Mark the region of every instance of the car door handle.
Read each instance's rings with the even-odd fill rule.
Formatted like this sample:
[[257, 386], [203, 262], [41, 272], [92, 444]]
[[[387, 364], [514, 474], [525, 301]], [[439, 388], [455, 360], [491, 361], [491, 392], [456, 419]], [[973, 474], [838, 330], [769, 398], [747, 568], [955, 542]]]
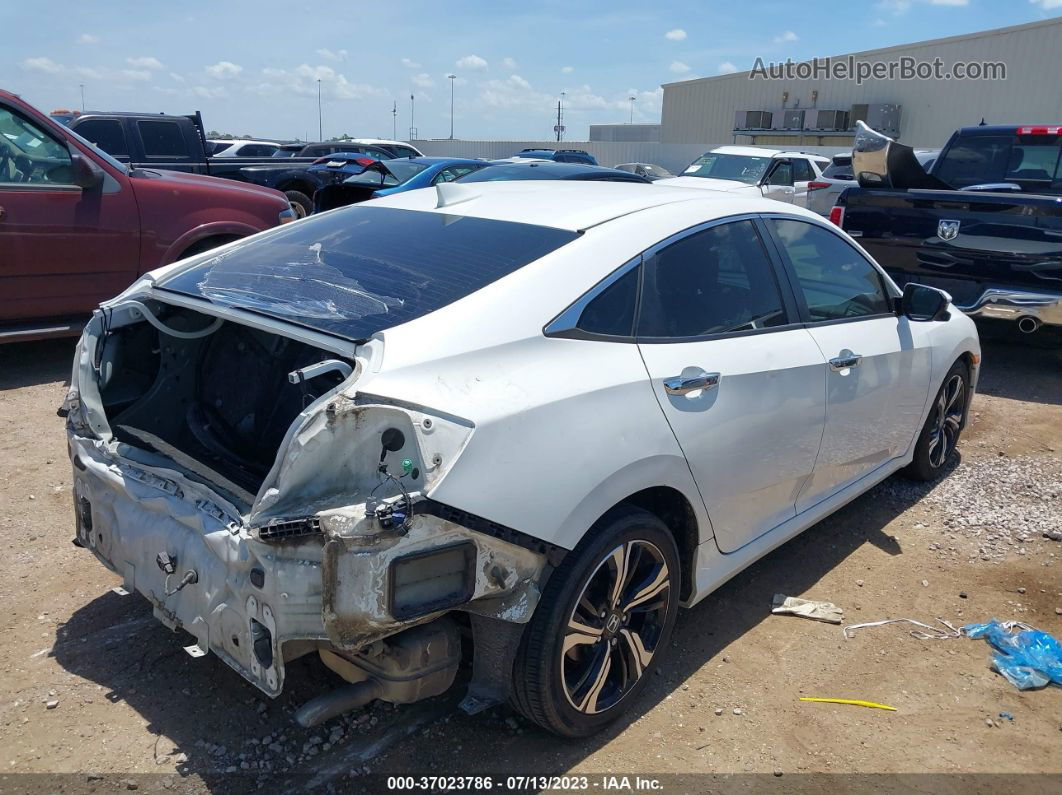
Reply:
[[689, 375], [685, 374], [665, 379], [663, 382], [666, 393], [670, 395], [685, 395], [691, 392], [715, 388], [719, 383], [721, 377], [719, 373], [708, 373], [701, 371], [700, 373]]
[[849, 354], [833, 358], [829, 360], [829, 364], [832, 370], [839, 371], [857, 366], [861, 363], [862, 357], [861, 355], [848, 353]]

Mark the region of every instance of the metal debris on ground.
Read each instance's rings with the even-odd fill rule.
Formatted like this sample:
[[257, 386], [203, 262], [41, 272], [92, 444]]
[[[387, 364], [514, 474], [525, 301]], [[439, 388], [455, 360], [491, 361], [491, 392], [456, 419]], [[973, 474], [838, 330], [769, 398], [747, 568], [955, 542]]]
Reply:
[[840, 624], [843, 619], [843, 610], [830, 602], [809, 600], [777, 594], [773, 598], [772, 614], [793, 615], [829, 623]]
[[892, 711], [899, 711], [894, 707], [877, 703], [859, 700], [855, 700], [828, 698], [807, 698], [803, 697], [798, 700], [805, 702], [831, 703], [864, 707]]
[[992, 658], [993, 668], [1020, 690], [1037, 689], [1052, 683], [1062, 687], [1062, 644], [1049, 634], [1017, 621], [1000, 622], [994, 619], [987, 623], [965, 625], [961, 630], [969, 638], [984, 638], [994, 650]]
[[888, 619], [845, 626], [842, 630], [845, 639], [850, 639], [856, 629], [879, 626], [896, 623], [910, 623], [925, 630], [911, 630], [909, 634], [917, 639], [945, 639], [962, 637], [962, 632], [946, 620], [938, 617], [937, 621], [944, 625], [945, 629], [937, 628], [916, 620], [907, 618]]

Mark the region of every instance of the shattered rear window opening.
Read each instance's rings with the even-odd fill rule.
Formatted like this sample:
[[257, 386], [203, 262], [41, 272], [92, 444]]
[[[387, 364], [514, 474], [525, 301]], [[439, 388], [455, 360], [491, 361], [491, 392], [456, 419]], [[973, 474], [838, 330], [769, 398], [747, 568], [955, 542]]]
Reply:
[[426, 315], [480, 289], [579, 237], [577, 232], [528, 224], [400, 209], [355, 206], [304, 220], [267, 238], [207, 259], [190, 269], [159, 282], [162, 289], [201, 298], [215, 304], [253, 311], [352, 340], [367, 339], [377, 332]]

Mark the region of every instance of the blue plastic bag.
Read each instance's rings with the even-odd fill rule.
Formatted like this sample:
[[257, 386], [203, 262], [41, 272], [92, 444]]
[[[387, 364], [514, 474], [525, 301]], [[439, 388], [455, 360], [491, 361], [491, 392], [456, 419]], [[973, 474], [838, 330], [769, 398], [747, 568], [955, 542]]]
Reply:
[[1017, 633], [1010, 631], [998, 621], [994, 619], [984, 624], [972, 624], [962, 627], [962, 632], [969, 638], [983, 638], [994, 648], [993, 661], [994, 668], [1020, 690], [1040, 688], [1052, 683], [1062, 687], [1062, 645], [1050, 634], [1037, 630], [1023, 630]]

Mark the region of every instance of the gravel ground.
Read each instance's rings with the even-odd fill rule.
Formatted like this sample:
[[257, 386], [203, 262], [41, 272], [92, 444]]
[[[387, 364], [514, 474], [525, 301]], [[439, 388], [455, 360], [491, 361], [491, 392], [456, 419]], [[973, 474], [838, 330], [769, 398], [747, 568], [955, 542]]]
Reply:
[[[787, 788], [815, 790], [828, 786], [806, 774], [942, 774], [938, 779], [844, 781], [849, 788], [969, 792], [1035, 789], [1040, 779], [964, 779], [955, 774], [1041, 772], [1062, 787], [1062, 688], [1020, 693], [990, 669], [983, 641], [917, 641], [898, 626], [862, 630], [846, 642], [837, 626], [769, 614], [774, 593], [831, 601], [845, 609], [846, 624], [907, 616], [931, 623], [939, 616], [959, 624], [996, 618], [1022, 620], [1062, 637], [1062, 543], [1047, 537], [1062, 526], [1062, 334], [1018, 337], [1011, 330], [985, 326], [985, 370], [957, 463], [944, 481], [929, 487], [892, 478], [747, 570], [680, 617], [671, 654], [627, 719], [587, 741], [560, 741], [537, 730], [505, 706], [470, 717], [452, 709], [459, 692], [413, 706], [376, 705], [309, 732], [292, 723], [294, 709], [336, 678], [313, 659], [292, 664], [285, 694], [271, 702], [213, 656], [192, 660], [181, 649], [189, 640], [158, 625], [144, 599], [114, 594], [118, 580], [86, 553], [71, 546], [70, 474], [61, 422], [54, 416], [69, 370], [69, 342], [0, 347], [0, 537], [0, 599], [4, 640], [0, 648], [0, 791], [213, 791], [333, 788], [372, 791], [386, 774], [435, 773], [723, 775], [760, 775], [742, 781], [745, 790], [767, 789], [778, 776]], [[896, 713], [797, 701], [800, 696], [853, 698], [891, 704]], [[674, 788], [674, 792], [721, 789], [711, 778]]]

